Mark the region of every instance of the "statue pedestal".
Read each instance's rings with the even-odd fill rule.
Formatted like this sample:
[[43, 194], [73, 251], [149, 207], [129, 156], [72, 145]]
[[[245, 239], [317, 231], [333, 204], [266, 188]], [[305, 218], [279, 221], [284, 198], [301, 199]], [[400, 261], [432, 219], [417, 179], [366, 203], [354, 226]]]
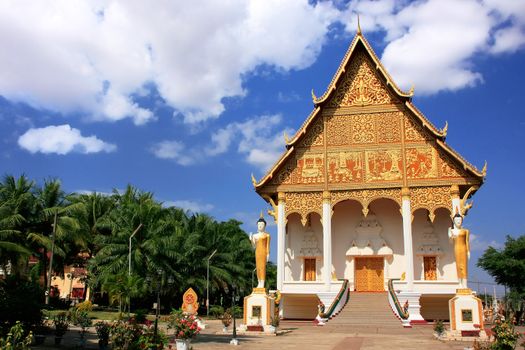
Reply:
[[450, 336], [461, 337], [486, 337], [484, 330], [483, 312], [481, 300], [473, 295], [472, 291], [466, 287], [462, 289], [457, 289], [455, 297], [449, 300], [450, 332]]
[[275, 299], [266, 294], [266, 290], [263, 288], [254, 288], [251, 295], [244, 297], [244, 326], [248, 328], [248, 330], [252, 329], [265, 330], [270, 326], [275, 313]]

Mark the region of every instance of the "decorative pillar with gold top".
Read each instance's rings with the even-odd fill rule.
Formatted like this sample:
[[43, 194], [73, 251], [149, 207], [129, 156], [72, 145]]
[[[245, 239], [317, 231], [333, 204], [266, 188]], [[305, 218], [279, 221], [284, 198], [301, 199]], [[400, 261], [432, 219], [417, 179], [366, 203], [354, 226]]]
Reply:
[[279, 192], [278, 195], [277, 223], [277, 290], [282, 290], [284, 278], [284, 271], [285, 249], [286, 251], [285, 242], [286, 227], [285, 204], [285, 195], [283, 192]]

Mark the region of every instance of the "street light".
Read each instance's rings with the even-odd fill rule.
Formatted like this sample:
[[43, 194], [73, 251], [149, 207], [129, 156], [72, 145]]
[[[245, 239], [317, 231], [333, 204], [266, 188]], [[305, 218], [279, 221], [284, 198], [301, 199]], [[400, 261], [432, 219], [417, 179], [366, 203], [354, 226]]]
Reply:
[[137, 233], [142, 226], [142, 223], [139, 224], [139, 225], [134, 231], [129, 238], [129, 251], [128, 258], [129, 266], [128, 273], [131, 277], [131, 256], [132, 240], [133, 236]]
[[[232, 338], [230, 342], [230, 344], [234, 345], [238, 345], [239, 343], [236, 332], [236, 326], [235, 307], [236, 301], [238, 301], [238, 296], [236, 296], [236, 286], [234, 283], [232, 286], [232, 307], [233, 325], [233, 329]], [[228, 292], [227, 286], [226, 288], [226, 292]]]
[[[157, 344], [158, 327], [158, 322], [160, 314], [160, 296], [162, 284], [162, 282], [164, 275], [164, 270], [160, 268], [155, 272], [157, 272], [157, 276], [156, 295], [157, 299], [156, 304], [156, 311], [154, 327], [154, 338], [155, 344]], [[168, 279], [168, 285], [172, 285], [174, 281], [173, 277], [170, 276]], [[150, 279], [149, 276], [148, 279]]]
[[214, 256], [217, 251], [217, 249], [215, 249], [212, 253], [207, 259], [207, 276], [206, 295], [206, 302], [207, 316], [209, 316], [209, 267], [211, 258]]

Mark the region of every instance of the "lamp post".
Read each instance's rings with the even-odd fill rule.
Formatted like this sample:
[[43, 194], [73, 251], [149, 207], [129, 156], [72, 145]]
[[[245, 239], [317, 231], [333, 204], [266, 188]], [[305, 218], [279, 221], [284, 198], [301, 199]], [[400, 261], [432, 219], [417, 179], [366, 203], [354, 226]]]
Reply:
[[236, 286], [234, 283], [232, 286], [232, 307], [233, 325], [233, 329], [232, 338], [230, 342], [230, 344], [234, 345], [238, 345], [239, 343], [236, 332], [236, 323], [235, 308], [235, 304], [237, 300], [236, 291]]
[[215, 249], [212, 253], [207, 259], [207, 275], [206, 294], [206, 302], [207, 316], [209, 316], [209, 267], [211, 258], [214, 256], [217, 251], [217, 249]]
[[137, 232], [139, 231], [142, 226], [142, 223], [139, 224], [139, 225], [130, 236], [129, 239], [129, 247], [128, 262], [129, 264], [128, 269], [128, 273], [131, 277], [131, 253], [132, 243], [132, 239]]
[[252, 278], [251, 283], [252, 281], [251, 285], [253, 291], [254, 285], [254, 273], [256, 272], [256, 268], [254, 268], [252, 272]]
[[[155, 344], [158, 344], [158, 324], [160, 313], [160, 296], [162, 285], [162, 281], [165, 275], [163, 269], [159, 268], [156, 272], [157, 273], [156, 278], [157, 276], [156, 295], [156, 311], [155, 315], [154, 332], [154, 340]], [[168, 279], [168, 285], [172, 285], [174, 281], [171, 275]]]

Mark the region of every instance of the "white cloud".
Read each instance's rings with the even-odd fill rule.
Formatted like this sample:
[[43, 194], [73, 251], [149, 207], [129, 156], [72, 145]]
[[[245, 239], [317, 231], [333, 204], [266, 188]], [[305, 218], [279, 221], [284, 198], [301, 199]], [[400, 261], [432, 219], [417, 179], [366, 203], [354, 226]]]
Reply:
[[17, 139], [19, 146], [31, 153], [36, 153], [38, 152], [46, 154], [54, 153], [64, 155], [73, 152], [77, 152], [85, 154], [103, 152], [112, 152], [116, 150], [116, 146], [112, 144], [103, 141], [94, 136], [82, 136], [80, 130], [73, 128], [67, 124], [56, 126], [49, 126], [42, 128], [31, 128]]
[[482, 239], [481, 239], [478, 235], [470, 233], [470, 250], [479, 252], [484, 251], [490, 246], [495, 248], [498, 249], [502, 248], [504, 246], [502, 244], [493, 240], [489, 242]]
[[284, 152], [285, 148], [283, 132], [285, 131], [292, 136], [295, 130], [281, 126], [282, 117], [279, 113], [275, 115], [266, 115], [254, 117], [242, 122], [233, 122], [213, 133], [210, 137], [210, 142], [208, 146], [204, 147], [192, 147], [188, 148], [185, 144], [179, 141], [171, 141], [165, 140], [154, 145], [151, 150], [157, 158], [173, 160], [179, 164], [184, 166], [193, 165], [204, 161], [208, 157], [214, 157], [226, 153], [235, 146], [237, 152], [244, 156], [246, 162], [255, 166], [264, 173], [279, 157]]
[[305, 68], [314, 62], [324, 42], [329, 25], [337, 18], [338, 12], [329, 1], [311, 5], [307, 0], [229, 1], [202, 0], [198, 6], [189, 2], [159, 1], [153, 6], [147, 2], [136, 0], [124, 1], [54, 0], [50, 2], [22, 0], [0, 3], [0, 44], [3, 53], [0, 57], [0, 94], [13, 101], [24, 101], [38, 108], [45, 108], [65, 113], [81, 111], [96, 120], [114, 121], [129, 117], [138, 125], [154, 119], [153, 111], [145, 109], [133, 101], [132, 94], [143, 94], [145, 84], [153, 84], [167, 104], [183, 115], [186, 123], [194, 123], [219, 116], [224, 110], [223, 97], [244, 96], [243, 76], [263, 64], [284, 70]]
[[169, 159], [173, 160], [179, 164], [185, 166], [190, 165], [195, 163], [196, 158], [189, 156], [185, 146], [182, 142], [165, 140], [155, 144], [151, 149], [151, 150], [157, 158], [164, 159]]
[[184, 210], [188, 210], [194, 213], [205, 213], [210, 211], [214, 209], [214, 207], [212, 204], [200, 203], [195, 201], [187, 200], [178, 200], [174, 201], [169, 201], [162, 203], [166, 207], [172, 207], [172, 206], [184, 209]]
[[382, 55], [382, 61], [397, 83], [403, 88], [407, 89], [414, 84], [418, 94], [431, 94], [444, 90], [455, 90], [476, 85], [483, 80], [481, 73], [477, 71], [472, 61], [475, 55], [508, 52], [513, 52], [523, 47], [525, 40], [525, 0], [487, 0], [483, 1], [471, 0], [456, 1], [452, 0], [434, 0], [410, 2], [396, 2], [392, 0], [368, 1], [370, 0], [352, 2], [343, 16], [347, 24], [347, 31], [354, 32], [356, 27], [356, 12], [360, 14], [363, 33], [380, 30], [386, 32], [386, 46]]

